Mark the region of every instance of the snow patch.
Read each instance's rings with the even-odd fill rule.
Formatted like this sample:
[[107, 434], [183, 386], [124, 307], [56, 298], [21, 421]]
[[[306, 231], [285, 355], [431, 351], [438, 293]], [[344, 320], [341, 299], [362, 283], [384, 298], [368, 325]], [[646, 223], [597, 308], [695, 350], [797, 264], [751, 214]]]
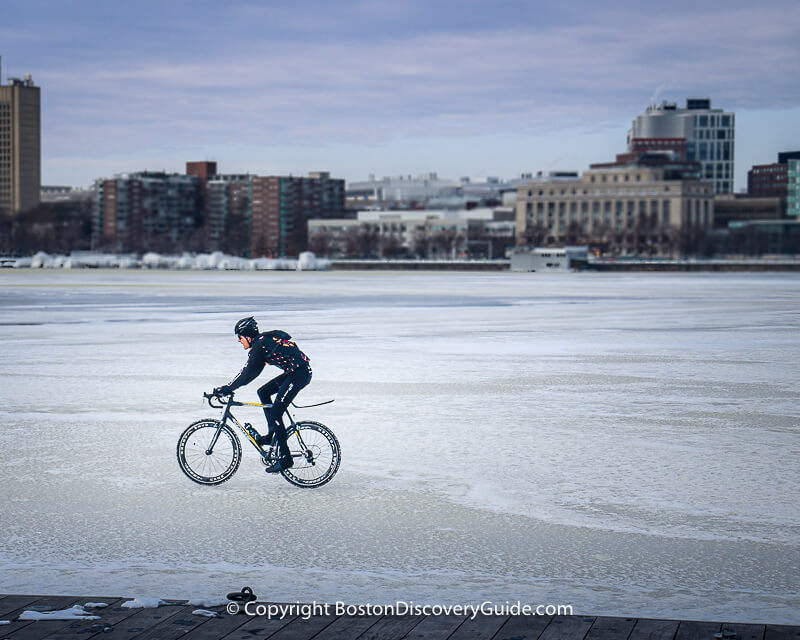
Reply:
[[191, 614], [206, 617], [218, 617], [218, 614], [216, 612], [204, 609], [194, 609]]
[[4, 266], [18, 268], [70, 269], [88, 268], [151, 269], [195, 270], [294, 270], [301, 271], [330, 269], [330, 261], [316, 257], [312, 252], [303, 252], [296, 258], [264, 258], [249, 259], [217, 252], [201, 254], [164, 255], [152, 252], [145, 253], [141, 258], [132, 254], [107, 254], [87, 252], [75, 252], [67, 256], [38, 252], [33, 257], [4, 260]]
[[99, 616], [94, 616], [87, 612], [82, 605], [75, 605], [68, 609], [56, 611], [42, 612], [27, 610], [22, 613], [18, 618], [20, 620], [32, 620], [36, 621], [45, 620], [94, 620], [99, 619]]
[[146, 596], [140, 596], [128, 601], [127, 601], [120, 606], [123, 608], [156, 608], [168, 604], [167, 602], [158, 598]]

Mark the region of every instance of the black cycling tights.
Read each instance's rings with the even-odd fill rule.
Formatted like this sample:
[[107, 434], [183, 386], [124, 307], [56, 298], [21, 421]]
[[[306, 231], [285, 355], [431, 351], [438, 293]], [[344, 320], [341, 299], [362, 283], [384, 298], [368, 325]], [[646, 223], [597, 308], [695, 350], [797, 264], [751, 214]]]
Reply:
[[[269, 431], [276, 439], [281, 457], [290, 455], [286, 440], [287, 438], [282, 416], [288, 406], [300, 390], [307, 386], [311, 379], [311, 369], [302, 368], [289, 372], [283, 373], [259, 388], [257, 392], [262, 404], [273, 404], [270, 408], [264, 409]], [[274, 403], [271, 397], [275, 394]]]

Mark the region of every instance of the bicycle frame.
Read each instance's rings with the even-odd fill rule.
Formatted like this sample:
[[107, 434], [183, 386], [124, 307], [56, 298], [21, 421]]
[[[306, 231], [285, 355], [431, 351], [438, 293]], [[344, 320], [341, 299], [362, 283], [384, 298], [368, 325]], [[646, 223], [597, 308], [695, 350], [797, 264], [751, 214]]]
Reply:
[[[254, 403], [235, 401], [231, 395], [226, 404], [214, 405], [211, 397], [206, 396], [209, 405], [213, 408], [224, 408], [223, 413], [216, 431], [210, 443], [206, 453], [210, 454], [213, 450], [216, 444], [223, 427], [227, 424], [229, 418], [242, 432], [245, 436], [262, 456], [266, 456], [269, 450], [261, 447], [241, 422], [232, 414], [231, 407], [236, 406], [251, 406], [263, 408], [269, 408], [274, 405], [270, 404]], [[286, 427], [287, 440], [292, 433], [296, 433], [302, 449], [305, 450], [306, 446], [301, 437], [296, 423], [287, 408], [283, 413], [289, 419], [290, 425]]]

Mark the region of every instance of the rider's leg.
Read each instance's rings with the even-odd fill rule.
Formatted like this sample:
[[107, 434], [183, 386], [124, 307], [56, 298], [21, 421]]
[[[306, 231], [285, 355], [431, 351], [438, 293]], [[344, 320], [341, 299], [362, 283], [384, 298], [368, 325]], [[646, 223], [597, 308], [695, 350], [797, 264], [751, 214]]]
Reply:
[[282, 417], [288, 406], [296, 396], [298, 392], [310, 382], [311, 376], [311, 369], [298, 369], [287, 374], [277, 393], [272, 406], [269, 411], [269, 419], [270, 429], [274, 431], [275, 439], [278, 445], [280, 459], [291, 466], [291, 455], [287, 443], [287, 437]]
[[[272, 395], [277, 393], [284, 382], [288, 374], [284, 373], [269, 381], [256, 391], [262, 404], [272, 404]], [[263, 409], [268, 428], [268, 433], [259, 439], [259, 445], [268, 445], [272, 443], [273, 433], [273, 427], [270, 418], [270, 409], [266, 407]]]

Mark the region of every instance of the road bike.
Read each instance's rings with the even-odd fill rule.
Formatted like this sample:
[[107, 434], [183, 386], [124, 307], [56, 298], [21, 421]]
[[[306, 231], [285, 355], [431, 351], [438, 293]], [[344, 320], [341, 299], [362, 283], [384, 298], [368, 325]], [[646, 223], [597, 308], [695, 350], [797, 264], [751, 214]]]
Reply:
[[[264, 465], [269, 467], [279, 459], [276, 443], [262, 447], [258, 443], [259, 433], [248, 423], [242, 423], [232, 414], [231, 407], [250, 406], [268, 408], [273, 405], [235, 401], [233, 395], [222, 396], [204, 392], [203, 397], [211, 408], [224, 410], [220, 419], [202, 419], [193, 423], [182, 432], [177, 445], [177, 457], [180, 468], [194, 482], [205, 485], [218, 485], [230, 479], [238, 469], [242, 455], [242, 448], [234, 426], [238, 428], [257, 450]], [[304, 420], [297, 423], [287, 409], [284, 415], [289, 419], [286, 427], [287, 441], [294, 463], [293, 467], [279, 471], [287, 481], [298, 487], [311, 488], [322, 486], [331, 480], [338, 470], [341, 459], [339, 442], [331, 430], [319, 422]], [[301, 409], [329, 404], [331, 401], [308, 405], [291, 405]]]

